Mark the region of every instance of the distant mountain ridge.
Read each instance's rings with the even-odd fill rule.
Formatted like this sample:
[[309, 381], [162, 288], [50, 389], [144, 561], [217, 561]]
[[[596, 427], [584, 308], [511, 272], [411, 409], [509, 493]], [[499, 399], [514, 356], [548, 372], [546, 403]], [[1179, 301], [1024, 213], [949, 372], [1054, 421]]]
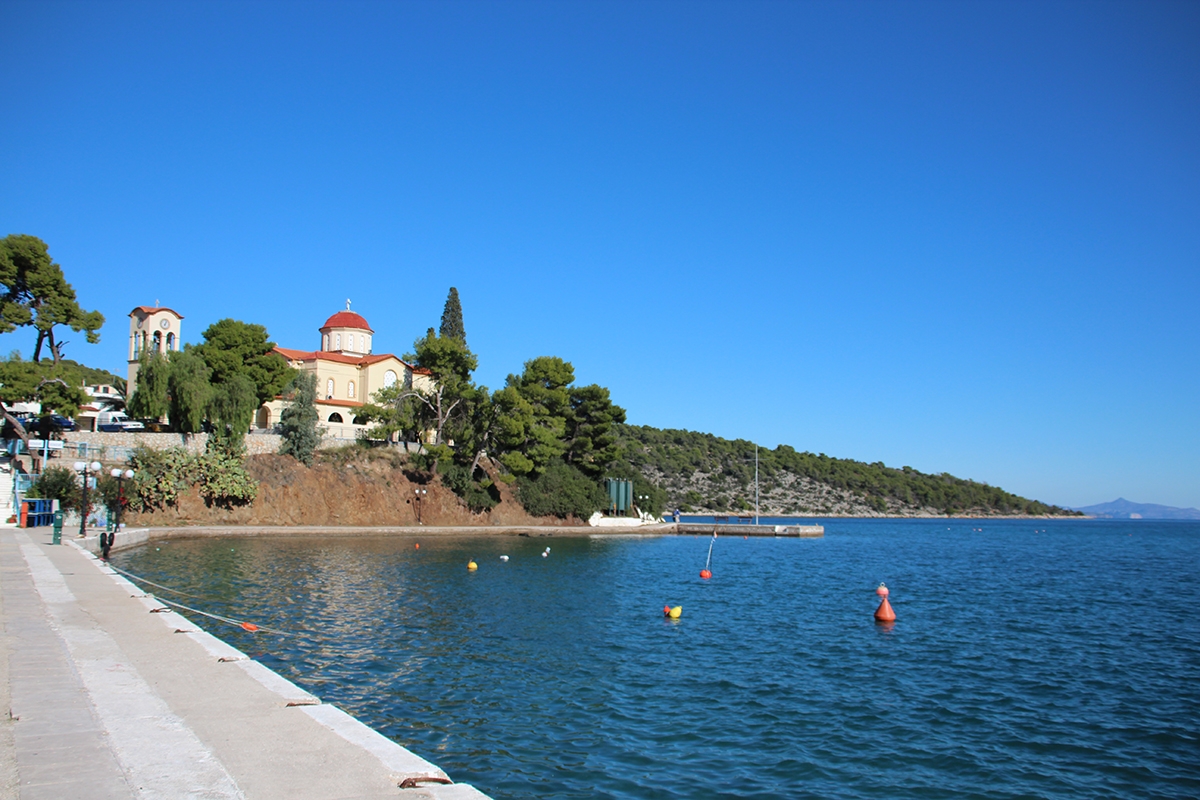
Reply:
[[1200, 520], [1200, 510], [1193, 508], [1180, 508], [1154, 504], [1134, 503], [1119, 497], [1114, 501], [1075, 509], [1093, 517], [1113, 519], [1151, 519], [1174, 520]]

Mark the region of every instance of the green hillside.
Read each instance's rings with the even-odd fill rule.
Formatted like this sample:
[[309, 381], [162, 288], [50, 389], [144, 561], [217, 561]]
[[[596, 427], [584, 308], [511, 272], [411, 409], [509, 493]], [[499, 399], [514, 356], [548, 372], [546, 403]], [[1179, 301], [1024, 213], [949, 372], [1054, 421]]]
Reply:
[[[1031, 515], [1078, 515], [1072, 511], [1018, 496], [987, 484], [961, 479], [948, 474], [926, 474], [907, 467], [897, 468], [799, 451], [785, 444], [772, 450], [761, 448], [758, 453], [760, 513], [771, 515], [810, 514], [914, 516], [937, 514]], [[712, 435], [682, 430], [662, 430], [645, 426], [619, 425], [617, 431], [629, 465], [667, 492], [668, 506], [699, 513], [726, 513], [754, 509], [755, 444], [745, 440], [727, 440]]]

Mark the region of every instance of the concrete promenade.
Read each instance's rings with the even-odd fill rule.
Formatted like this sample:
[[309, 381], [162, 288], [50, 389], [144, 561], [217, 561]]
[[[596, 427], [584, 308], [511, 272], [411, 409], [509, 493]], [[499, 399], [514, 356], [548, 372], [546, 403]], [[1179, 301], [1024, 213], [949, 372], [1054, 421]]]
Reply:
[[[151, 613], [162, 606], [73, 542], [51, 545], [49, 529], [4, 529], [0, 536], [0, 799], [235, 798], [282, 800], [361, 798], [409, 798], [424, 800], [485, 800], [485, 796], [467, 784], [432, 783], [421, 778], [449, 780], [443, 771], [291, 683], [172, 612]], [[416, 788], [400, 788], [404, 781], [416, 781]]]

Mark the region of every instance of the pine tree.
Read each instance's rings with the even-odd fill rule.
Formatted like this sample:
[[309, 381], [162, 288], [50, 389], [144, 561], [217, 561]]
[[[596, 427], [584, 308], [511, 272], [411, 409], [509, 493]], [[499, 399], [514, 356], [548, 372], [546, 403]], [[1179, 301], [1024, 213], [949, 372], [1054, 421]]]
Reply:
[[451, 287], [445, 304], [440, 326], [439, 334], [443, 337], [457, 339], [465, 344], [466, 340], [461, 305], [456, 287]]

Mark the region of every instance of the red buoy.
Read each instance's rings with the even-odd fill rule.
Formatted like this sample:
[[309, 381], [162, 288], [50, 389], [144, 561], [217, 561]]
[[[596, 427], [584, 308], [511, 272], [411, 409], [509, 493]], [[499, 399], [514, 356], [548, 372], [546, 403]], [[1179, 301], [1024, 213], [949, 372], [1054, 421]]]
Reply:
[[699, 574], [701, 578], [706, 580], [711, 578], [712, 574], [710, 570], [706, 569], [702, 569]]
[[670, 609], [669, 605], [664, 605], [663, 611], [664, 617], [668, 617], [670, 614], [671, 609]]
[[878, 596], [881, 597], [881, 603], [875, 612], [874, 617], [878, 622], [893, 622], [897, 619], [888, 599], [889, 591], [884, 583], [881, 583], [875, 591]]

